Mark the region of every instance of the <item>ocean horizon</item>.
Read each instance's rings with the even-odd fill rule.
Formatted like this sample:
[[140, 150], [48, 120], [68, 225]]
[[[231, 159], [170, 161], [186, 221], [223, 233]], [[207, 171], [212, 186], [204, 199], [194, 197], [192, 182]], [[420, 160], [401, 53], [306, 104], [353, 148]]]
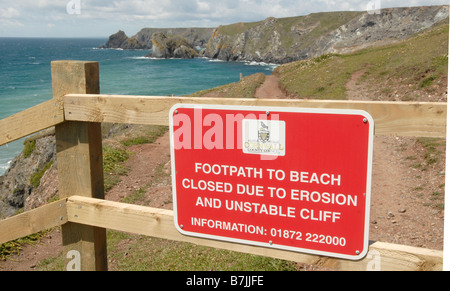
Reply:
[[[239, 81], [241, 75], [246, 76], [259, 73], [271, 74], [276, 65], [263, 63], [227, 62], [204, 58], [186, 59], [158, 59], [145, 57], [151, 50], [144, 50], [100, 49], [99, 46], [106, 42], [107, 38], [42, 38], [20, 37], [0, 37], [0, 120], [46, 101], [52, 99], [51, 68], [51, 61], [58, 60], [69, 60], [98, 61], [100, 68], [100, 92], [105, 94], [165, 96], [171, 95], [176, 96], [191, 94], [196, 92]], [[4, 174], [13, 158], [17, 156], [23, 149], [23, 139], [0, 147], [0, 176]]]

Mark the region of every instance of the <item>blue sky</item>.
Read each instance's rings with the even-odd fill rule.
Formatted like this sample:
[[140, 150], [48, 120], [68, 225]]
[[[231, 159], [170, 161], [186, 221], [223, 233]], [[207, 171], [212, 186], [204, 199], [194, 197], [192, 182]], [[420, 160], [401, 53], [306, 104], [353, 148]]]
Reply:
[[218, 25], [239, 22], [259, 21], [271, 16], [276, 17], [284, 17], [304, 15], [315, 12], [338, 11], [364, 11], [369, 7], [379, 6], [383, 8], [449, 4], [449, 0], [419, 0], [409, 1], [387, 0], [355, 0], [345, 1], [323, 0], [308, 1], [280, 0], [136, 0], [0, 0], [0, 37], [102, 37], [106, 38], [120, 29], [125, 31], [130, 36], [136, 34], [141, 28], [148, 27], [217, 27]]

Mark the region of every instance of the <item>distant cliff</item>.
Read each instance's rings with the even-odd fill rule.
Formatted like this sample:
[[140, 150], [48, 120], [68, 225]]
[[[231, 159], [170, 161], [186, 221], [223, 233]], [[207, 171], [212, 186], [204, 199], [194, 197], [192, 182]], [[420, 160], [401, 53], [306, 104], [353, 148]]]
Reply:
[[0, 220], [4, 218], [15, 214], [19, 209], [24, 208], [28, 210], [35, 207], [46, 203], [53, 197], [54, 193], [44, 193], [43, 189], [37, 189], [45, 172], [49, 169], [54, 167], [54, 163], [56, 163], [56, 146], [54, 134], [54, 129], [49, 129], [41, 132], [27, 139], [26, 140], [24, 149], [21, 154], [14, 158], [10, 165], [10, 167], [3, 176], [0, 176]]
[[154, 33], [163, 33], [167, 36], [179, 36], [185, 39], [194, 46], [199, 47], [205, 47], [209, 40], [215, 28], [144, 28], [136, 34], [133, 38], [137, 39], [139, 42], [147, 44], [151, 49], [152, 45], [152, 37]]
[[204, 55], [210, 58], [215, 58], [228, 61], [252, 61], [276, 63], [284, 63], [316, 57], [329, 53], [344, 53], [371, 46], [401, 40], [432, 26], [436, 23], [449, 17], [448, 6], [429, 6], [427, 7], [398, 8], [384, 9], [377, 13], [370, 14], [366, 12], [337, 12], [317, 13], [304, 16], [288, 18], [269, 18], [263, 21], [252, 23], [240, 23], [218, 27], [214, 32], [206, 47]]
[[145, 48], [149, 49], [153, 48], [152, 37], [155, 33], [162, 33], [169, 37], [179, 36], [185, 39], [194, 47], [206, 48], [202, 51], [201, 56], [228, 61], [252, 61], [272, 63], [284, 63], [316, 57], [329, 53], [348, 53], [362, 48], [399, 41], [430, 27], [449, 17], [448, 6], [424, 6], [422, 7], [398, 8], [383, 9], [378, 13], [356, 12], [327, 12], [287, 18], [276, 18], [270, 17], [262, 21], [250, 23], [238, 23], [211, 28], [144, 28], [134, 36], [129, 38], [121, 31], [111, 36], [107, 43], [102, 47], [109, 47], [127, 49]]
[[149, 48], [147, 44], [139, 41], [135, 38], [129, 38], [125, 33], [125, 32], [120, 30], [120, 31], [110, 36], [106, 44], [100, 46], [100, 48], [111, 48], [118, 49], [116, 48], [125, 49], [147, 49]]
[[188, 41], [183, 37], [179, 36], [175, 36], [167, 37], [165, 33], [159, 32], [161, 33], [154, 33], [152, 37], [152, 52], [146, 56], [148, 57], [161, 58], [175, 58], [190, 59], [198, 56], [198, 50]]
[[185, 39], [194, 46], [204, 48], [212, 35], [214, 28], [144, 28], [134, 36], [128, 37], [122, 30], [110, 36], [106, 44], [99, 46], [102, 48], [110, 48], [133, 49], [152, 49], [153, 47], [152, 38], [155, 33], [162, 33], [169, 37], [179, 36]]

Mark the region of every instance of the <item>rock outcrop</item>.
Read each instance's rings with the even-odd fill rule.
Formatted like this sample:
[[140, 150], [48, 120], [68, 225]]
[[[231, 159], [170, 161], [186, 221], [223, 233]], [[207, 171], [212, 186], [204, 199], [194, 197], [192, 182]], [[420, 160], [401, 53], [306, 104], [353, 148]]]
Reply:
[[153, 47], [152, 38], [155, 33], [162, 33], [168, 36], [179, 36], [187, 40], [192, 45], [195, 47], [204, 48], [212, 35], [214, 28], [143, 28], [135, 35], [130, 38], [122, 31], [120, 31], [110, 36], [106, 44], [100, 46], [100, 48], [141, 49], [152, 49]]
[[208, 42], [215, 28], [144, 28], [138, 32], [133, 38], [136, 38], [139, 42], [144, 43], [152, 50], [152, 38], [155, 33], [163, 33], [167, 36], [178, 36], [182, 37], [195, 47], [204, 48]]
[[147, 49], [149, 48], [145, 43], [141, 42], [135, 38], [134, 37], [130, 38], [125, 34], [125, 32], [120, 30], [120, 31], [110, 36], [108, 40], [105, 45], [100, 46], [100, 48], [127, 49]]
[[168, 37], [164, 33], [160, 32], [161, 33], [155, 33], [152, 38], [152, 52], [146, 56], [148, 57], [159, 58], [175, 58], [190, 59], [198, 56], [198, 52], [195, 47], [184, 38], [180, 36], [176, 36]]
[[[27, 198], [30, 203], [36, 204], [35, 199], [31, 198], [32, 194], [38, 187], [36, 187], [40, 182], [43, 175], [47, 169], [52, 167], [55, 160], [56, 162], [56, 148], [54, 132], [50, 131], [44, 131], [26, 141], [30, 143], [21, 154], [14, 158], [10, 165], [10, 167], [0, 179], [0, 219], [13, 215], [20, 209], [24, 208], [27, 209], [31, 208], [27, 204]], [[46, 200], [41, 203], [48, 203], [47, 198], [43, 198], [42, 195], [36, 195], [40, 198], [37, 200]]]
[[[191, 57], [189, 47], [204, 48], [199, 55], [211, 58], [215, 58], [226, 61], [253, 61], [279, 64], [316, 57], [330, 53], [345, 53], [372, 46], [385, 44], [404, 39], [448, 18], [449, 13], [448, 6], [425, 6], [419, 7], [382, 9], [379, 13], [357, 12], [336, 12], [316, 13], [304, 16], [285, 18], [276, 18], [270, 17], [260, 22], [248, 23], [239, 23], [212, 28], [145, 28], [129, 39], [122, 30], [113, 35], [103, 47], [129, 49], [152, 49], [156, 51], [152, 57], [173, 57], [182, 58]], [[155, 48], [153, 38], [154, 34], [159, 35], [164, 34], [168, 41], [180, 42], [172, 38], [180, 38], [186, 41], [189, 45], [167, 44], [171, 46], [176, 45], [175, 50], [162, 44], [162, 39]]]
[[329, 53], [344, 53], [371, 46], [383, 44], [404, 39], [448, 18], [448, 6], [429, 6], [421, 7], [383, 9], [378, 13], [356, 12], [340, 12], [318, 13], [297, 17], [276, 19], [272, 17], [260, 22], [250, 23], [239, 23], [220, 27], [215, 30], [207, 45], [204, 55], [210, 58], [215, 58], [227, 61], [251, 61], [275, 63], [284, 63], [316, 57]]

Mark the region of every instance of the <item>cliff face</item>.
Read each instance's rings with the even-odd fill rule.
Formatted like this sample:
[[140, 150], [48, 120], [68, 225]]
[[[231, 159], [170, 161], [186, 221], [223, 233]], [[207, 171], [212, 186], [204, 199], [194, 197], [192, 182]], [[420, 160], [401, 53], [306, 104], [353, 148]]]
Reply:
[[216, 58], [228, 61], [252, 61], [276, 63], [283, 63], [315, 57], [329, 53], [343, 53], [379, 44], [383, 44], [404, 39], [427, 28], [448, 17], [448, 6], [432, 6], [428, 7], [399, 8], [384, 9], [378, 14], [370, 14], [366, 12], [343, 12], [317, 13], [299, 17], [287, 18], [269, 18], [263, 21], [254, 23], [240, 23], [220, 27], [214, 30], [213, 34], [206, 47], [205, 56], [211, 58]]
[[120, 30], [120, 31], [110, 36], [108, 40], [105, 45], [100, 46], [100, 48], [112, 48], [131, 49], [148, 49], [149, 47], [144, 43], [139, 41], [135, 38], [129, 38], [124, 32]]
[[[252, 61], [274, 63], [284, 63], [316, 57], [329, 53], [345, 53], [370, 46], [384, 44], [405, 39], [449, 17], [448, 6], [426, 6], [422, 7], [382, 9], [379, 13], [355, 12], [338, 12], [316, 13], [304, 16], [285, 18], [276, 18], [270, 17], [263, 21], [251, 23], [238, 23], [219, 27], [215, 29], [209, 28], [145, 28], [129, 39], [122, 30], [113, 35], [103, 47], [129, 49], [153, 49], [153, 35], [163, 33], [167, 38], [178, 37], [185, 39], [190, 46], [206, 48], [200, 55], [227, 61]], [[157, 46], [155, 55], [164, 55], [161, 48]], [[184, 48], [182, 54], [186, 55]]]
[[155, 33], [162, 33], [168, 36], [179, 36], [185, 39], [194, 46], [205, 47], [211, 36], [213, 32], [214, 28], [144, 28], [136, 34], [133, 38], [136, 38], [139, 42], [144, 43], [150, 48], [152, 48], [152, 38]]
[[192, 46], [205, 47], [212, 34], [214, 28], [144, 28], [135, 35], [130, 38], [122, 31], [120, 31], [110, 36], [106, 44], [100, 46], [100, 48], [110, 48], [133, 49], [153, 49], [153, 43], [152, 39], [154, 34], [162, 33], [167, 36], [172, 37], [177, 36], [187, 40]]
[[187, 59], [197, 57], [198, 53], [194, 46], [185, 39], [180, 36], [167, 37], [164, 33], [155, 33], [152, 38], [152, 53], [148, 54], [147, 57], [162, 58], [180, 58]]
[[46, 203], [48, 197], [44, 197], [40, 194], [34, 195], [37, 189], [43, 175], [47, 170], [53, 166], [53, 161], [56, 161], [56, 147], [54, 133], [50, 131], [45, 131], [28, 140], [26, 145], [24, 151], [11, 162], [10, 167], [4, 175], [0, 177], [0, 219], [13, 215], [21, 208], [30, 209], [32, 204], [37, 204], [36, 197], [41, 200], [41, 204]]

